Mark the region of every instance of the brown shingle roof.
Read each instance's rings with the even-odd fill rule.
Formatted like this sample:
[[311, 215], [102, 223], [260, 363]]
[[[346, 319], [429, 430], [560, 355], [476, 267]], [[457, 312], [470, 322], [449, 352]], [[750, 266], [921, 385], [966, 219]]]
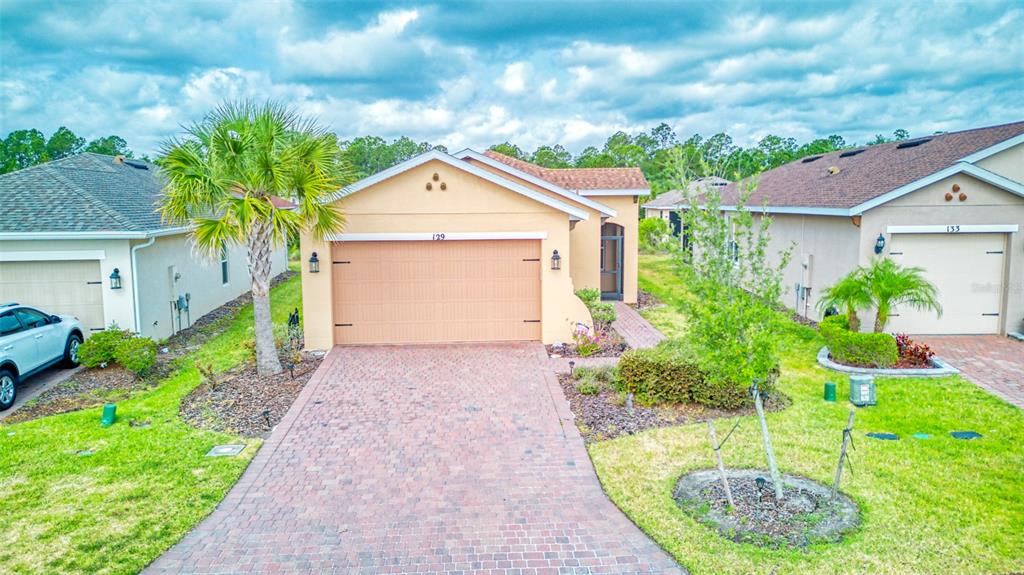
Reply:
[[[800, 159], [758, 175], [758, 184], [750, 199], [750, 205], [765, 204], [775, 207], [851, 208], [948, 167], [964, 157], [1024, 133], [1024, 122], [1014, 123], [930, 136], [907, 141], [882, 144], [854, 150], [846, 150]], [[723, 189], [723, 205], [735, 204], [738, 184], [732, 184]], [[923, 141], [920, 145], [909, 147], [905, 144]]]
[[495, 160], [564, 188], [572, 190], [639, 189], [649, 189], [649, 185], [640, 168], [565, 168], [555, 169], [543, 167], [496, 152], [488, 149], [484, 154]]

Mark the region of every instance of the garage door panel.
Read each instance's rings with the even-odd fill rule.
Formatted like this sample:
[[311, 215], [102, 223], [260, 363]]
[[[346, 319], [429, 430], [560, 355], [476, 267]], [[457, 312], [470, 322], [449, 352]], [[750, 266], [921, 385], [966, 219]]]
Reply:
[[540, 338], [540, 323], [526, 321], [540, 319], [540, 293], [539, 240], [503, 240], [499, 241], [354, 242], [334, 243], [332, 260], [345, 263], [333, 265], [335, 341], [340, 344], [535, 340]]
[[38, 308], [48, 313], [60, 315], [72, 315], [79, 318], [86, 332], [104, 329], [104, 317], [102, 285], [99, 262], [95, 260], [77, 261], [32, 261], [0, 263], [0, 302], [13, 301]]
[[893, 259], [903, 265], [923, 268], [926, 277], [936, 286], [943, 309], [941, 318], [931, 311], [921, 311], [902, 306], [894, 308], [889, 330], [914, 334], [987, 334], [999, 332], [1003, 274], [1005, 235], [998, 234], [896, 234], [889, 253]]

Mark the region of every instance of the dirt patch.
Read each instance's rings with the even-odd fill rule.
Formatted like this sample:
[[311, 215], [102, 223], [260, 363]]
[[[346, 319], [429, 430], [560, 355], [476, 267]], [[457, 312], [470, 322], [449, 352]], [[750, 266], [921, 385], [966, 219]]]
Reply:
[[[240, 309], [251, 303], [251, 293], [247, 292], [197, 319], [191, 326], [180, 331], [158, 346], [156, 362], [150, 370], [140, 377], [118, 366], [84, 369], [67, 380], [40, 394], [3, 420], [3, 424], [12, 424], [48, 416], [99, 406], [105, 403], [122, 401], [141, 391], [152, 388], [173, 372], [177, 366], [176, 360], [194, 351], [204, 343], [222, 333], [228, 328]], [[296, 272], [286, 271], [271, 280], [272, 287], [294, 276]]]
[[193, 427], [253, 437], [265, 437], [278, 424], [321, 362], [323, 357], [310, 354], [302, 354], [302, 361], [294, 366], [293, 370], [267, 377], [259, 376], [252, 364], [217, 375], [196, 388], [183, 399], [179, 409], [180, 416]]
[[[753, 406], [733, 410], [715, 409], [696, 404], [684, 404], [645, 406], [634, 404], [632, 411], [626, 407], [625, 397], [606, 383], [598, 381], [598, 393], [584, 394], [577, 389], [577, 380], [567, 374], [559, 374], [559, 380], [585, 442], [590, 443], [612, 439], [624, 435], [630, 435], [649, 429], [679, 425], [715, 419], [754, 415]], [[776, 411], [786, 408], [792, 401], [781, 394], [772, 394], [765, 402], [766, 411]]]
[[831, 500], [829, 487], [806, 478], [792, 475], [783, 475], [783, 501], [776, 501], [773, 484], [767, 471], [757, 470], [726, 470], [726, 476], [736, 506], [730, 509], [717, 470], [701, 470], [683, 475], [678, 481], [673, 496], [680, 508], [700, 521], [716, 528], [722, 536], [732, 540], [767, 547], [805, 547], [810, 544], [836, 542], [859, 524], [859, 510], [854, 502], [840, 493], [835, 500]]

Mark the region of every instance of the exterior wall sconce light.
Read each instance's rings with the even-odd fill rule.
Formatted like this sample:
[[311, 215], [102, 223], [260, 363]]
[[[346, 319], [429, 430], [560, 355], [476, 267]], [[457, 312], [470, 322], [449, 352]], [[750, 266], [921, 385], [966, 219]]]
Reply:
[[309, 263], [309, 273], [319, 273], [319, 261], [317, 253], [314, 251], [308, 261]]
[[110, 288], [113, 290], [122, 289], [122, 279], [118, 268], [114, 268], [112, 272], [109, 277], [110, 283]]
[[883, 234], [879, 234], [874, 247], [874, 252], [877, 254], [881, 254], [884, 249], [885, 245], [885, 238]]
[[557, 249], [553, 251], [551, 258], [551, 269], [556, 271], [561, 269], [561, 258]]

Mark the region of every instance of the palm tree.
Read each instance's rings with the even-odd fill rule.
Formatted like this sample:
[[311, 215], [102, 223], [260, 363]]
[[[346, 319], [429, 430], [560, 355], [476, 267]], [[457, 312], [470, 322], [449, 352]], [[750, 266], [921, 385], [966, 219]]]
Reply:
[[[185, 128], [185, 136], [165, 143], [158, 161], [167, 179], [161, 211], [164, 220], [190, 225], [195, 249], [211, 258], [227, 245], [244, 245], [247, 251], [254, 311], [256, 361], [258, 374], [265, 375], [277, 373], [282, 370], [275, 345], [270, 311], [269, 290], [272, 251], [305, 229], [319, 239], [342, 228], [345, 219], [338, 207], [328, 201], [329, 196], [351, 180], [351, 168], [342, 160], [336, 137], [286, 106], [272, 102], [260, 104], [243, 101], [223, 104], [199, 122]], [[272, 201], [275, 196], [287, 199], [295, 204], [294, 208], [280, 208]]]
[[887, 324], [892, 307], [900, 305], [919, 310], [933, 310], [941, 317], [942, 309], [938, 299], [938, 290], [924, 276], [924, 269], [916, 267], [904, 267], [887, 258], [882, 258], [874, 261], [864, 272], [877, 311], [874, 326], [875, 333], [882, 332]]
[[857, 314], [858, 309], [871, 307], [873, 300], [872, 293], [863, 268], [858, 267], [840, 280], [834, 285], [823, 290], [822, 296], [817, 305], [820, 311], [832, 307], [844, 309], [849, 321], [849, 329], [853, 331], [860, 331], [860, 320]]

